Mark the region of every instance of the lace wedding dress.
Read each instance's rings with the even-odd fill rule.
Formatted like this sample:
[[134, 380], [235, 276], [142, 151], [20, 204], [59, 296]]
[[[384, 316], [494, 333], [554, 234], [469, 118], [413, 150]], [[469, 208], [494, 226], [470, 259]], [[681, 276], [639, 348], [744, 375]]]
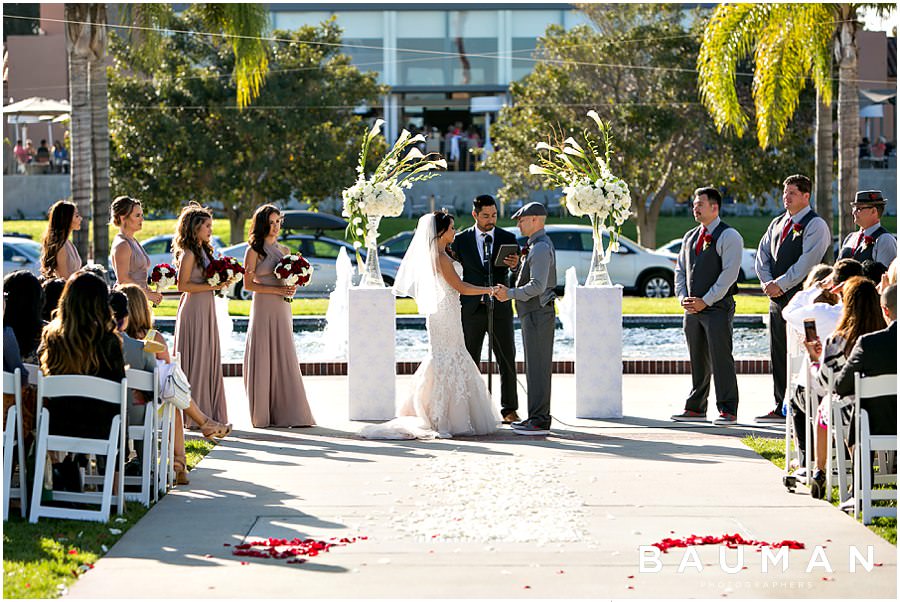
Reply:
[[[366, 426], [359, 432], [362, 437], [372, 439], [446, 438], [457, 435], [482, 435], [494, 432], [500, 419], [499, 413], [493, 406], [485, 384], [476, 365], [465, 348], [461, 319], [459, 293], [438, 274], [435, 285], [441, 288], [436, 311], [427, 315], [426, 324], [429, 341], [429, 353], [415, 373], [411, 394], [398, 411], [398, 417], [384, 424]], [[454, 268], [461, 277], [462, 266], [454, 261]]]

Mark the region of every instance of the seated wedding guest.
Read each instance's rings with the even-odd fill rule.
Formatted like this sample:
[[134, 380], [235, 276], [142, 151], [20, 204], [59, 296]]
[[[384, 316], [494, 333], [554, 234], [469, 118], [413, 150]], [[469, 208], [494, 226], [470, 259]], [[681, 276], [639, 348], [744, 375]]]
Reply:
[[[152, 313], [148, 299], [142, 288], [129, 283], [118, 288], [127, 300], [127, 316], [123, 328], [123, 339], [126, 343], [126, 357], [128, 350], [127, 340], [139, 342], [143, 351], [144, 341], [153, 328]], [[189, 408], [183, 411], [198, 425], [203, 436], [211, 440], [220, 439], [231, 433], [232, 425], [218, 422], [205, 415], [191, 397]], [[175, 410], [176, 420], [173, 459], [176, 475], [176, 484], [183, 485], [190, 484], [187, 474], [182, 411]], [[163, 346], [163, 350], [155, 354], [155, 359], [168, 363], [172, 361], [165, 340], [159, 332], [154, 331], [152, 339]]]
[[[835, 392], [845, 397], [854, 393], [855, 381], [854, 374], [859, 373], [865, 376], [874, 376], [884, 374], [896, 374], [897, 362], [897, 334], [896, 330], [897, 308], [897, 284], [890, 284], [880, 296], [880, 308], [888, 327], [859, 337], [849, 353], [846, 361], [837, 373], [835, 380]], [[868, 412], [870, 432], [874, 435], [896, 434], [897, 418], [897, 396], [892, 396], [885, 398], [874, 398], [863, 401], [860, 407]], [[851, 428], [851, 445], [855, 434]]]
[[879, 286], [879, 293], [883, 293], [891, 284], [897, 284], [897, 278], [898, 268], [900, 268], [900, 258], [895, 258], [888, 267], [888, 269], [882, 276]]
[[48, 164], [50, 161], [50, 157], [51, 157], [49, 148], [47, 146], [47, 141], [44, 139], [42, 139], [38, 148], [35, 154], [35, 163]]
[[21, 140], [17, 140], [13, 151], [17, 161], [17, 171], [24, 174], [26, 164], [31, 160], [29, 153], [23, 145]]
[[882, 264], [870, 259], [868, 259], [862, 262], [862, 275], [877, 284], [881, 282], [882, 276], [888, 271], [888, 266]]
[[41, 285], [43, 290], [43, 300], [41, 312], [41, 317], [45, 325], [54, 319], [53, 313], [56, 309], [61, 295], [65, 285], [66, 280], [62, 278], [50, 278], [44, 280]]
[[[12, 373], [18, 368], [22, 374], [22, 428], [25, 432], [25, 437], [30, 440], [34, 426], [34, 414], [37, 403], [37, 390], [35, 386], [28, 384], [28, 372], [23, 361], [18, 339], [16, 337], [16, 332], [7, 320], [7, 314], [12, 306], [7, 301], [9, 292], [4, 281], [3, 296], [3, 371]], [[6, 429], [6, 414], [11, 406], [15, 405], [17, 399], [11, 394], [4, 394], [3, 399], [3, 428]], [[35, 319], [31, 316], [31, 323], [28, 328], [20, 328], [20, 332], [27, 333], [33, 332], [38, 328]], [[35, 340], [30, 334], [26, 334], [24, 341], [26, 342]], [[6, 276], [8, 280], [20, 272], [14, 272]], [[27, 320], [30, 316], [20, 314], [20, 319]], [[12, 286], [12, 294], [16, 295], [15, 286]]]
[[50, 207], [48, 215], [48, 226], [42, 237], [42, 246], [40, 258], [42, 276], [67, 278], [82, 267], [83, 262], [74, 244], [70, 239], [73, 232], [81, 229], [82, 218], [75, 203], [63, 200], [59, 200]]
[[[800, 453], [799, 462], [791, 467], [802, 466], [797, 475], [805, 475], [806, 444], [804, 427], [806, 419], [805, 409], [802, 398], [807, 386], [805, 379], [806, 371], [801, 369], [800, 378], [795, 389], [787, 392], [792, 404], [792, 415], [795, 428], [792, 431], [796, 446]], [[832, 275], [833, 267], [827, 264], [817, 264], [810, 272], [803, 284], [802, 291], [816, 289], [822, 292], [812, 301], [830, 307], [839, 302], [839, 296], [818, 286], [820, 281], [824, 281]], [[802, 344], [803, 338], [803, 333], [792, 329], [792, 333]], [[796, 309], [800, 305], [796, 305], [793, 298], [786, 308]], [[837, 323], [838, 316], [828, 317], [833, 323], [830, 332]]]
[[[879, 304], [879, 297], [874, 283], [863, 277], [857, 275], [844, 283], [842, 294], [843, 307], [840, 319], [833, 333], [826, 338], [824, 347], [820, 339], [805, 343], [811, 365], [812, 389], [820, 397], [824, 397], [827, 392], [828, 381], [832, 376], [840, 374], [858, 339], [864, 335], [883, 329], [885, 324]], [[815, 452], [816, 468], [810, 483], [811, 495], [818, 498], [823, 498], [826, 479], [825, 472], [829, 403], [820, 403], [817, 415], [817, 444]], [[840, 395], [852, 394], [852, 381], [850, 391], [845, 393], [835, 386], [835, 391]]]
[[[61, 296], [55, 319], [44, 329], [41, 346], [41, 370], [46, 376], [65, 375], [87, 375], [118, 382], [125, 377], [125, 367], [121, 337], [117, 333], [108, 300], [108, 288], [101, 278], [87, 271], [79, 271], [68, 280]], [[108, 438], [113, 417], [119, 413], [119, 406], [76, 395], [48, 399], [46, 406], [50, 415], [49, 434], [87, 438], [102, 439]], [[80, 483], [75, 462], [68, 459], [53, 468], [69, 488], [80, 489]]]
[[33, 364], [37, 363], [36, 353], [41, 339], [41, 333], [44, 326], [41, 318], [42, 296], [42, 290], [38, 278], [28, 271], [20, 270], [5, 275], [3, 288], [5, 305], [3, 322], [5, 327], [10, 327], [15, 334], [20, 354], [24, 362]]
[[800, 337], [804, 334], [804, 320], [811, 318], [816, 320], [817, 333], [821, 336], [827, 336], [833, 332], [840, 318], [843, 307], [840, 295], [845, 282], [855, 276], [863, 276], [863, 265], [854, 259], [841, 259], [836, 262], [829, 275], [814, 282], [812, 286], [806, 287], [795, 295], [781, 313], [789, 328]]
[[54, 144], [53, 151], [53, 161], [56, 172], [63, 173], [68, 173], [69, 162], [68, 155], [68, 151], [64, 145], [57, 140]]

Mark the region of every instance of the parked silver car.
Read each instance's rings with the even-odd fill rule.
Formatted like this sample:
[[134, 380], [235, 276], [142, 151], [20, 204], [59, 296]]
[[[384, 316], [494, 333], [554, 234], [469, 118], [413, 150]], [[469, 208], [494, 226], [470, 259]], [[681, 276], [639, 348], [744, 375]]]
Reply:
[[[626, 291], [647, 297], [668, 297], [674, 295], [674, 272], [675, 262], [670, 258], [646, 249], [626, 237], [619, 237], [620, 249], [613, 254], [607, 267], [613, 283], [622, 285]], [[593, 246], [592, 230], [590, 226], [572, 225], [546, 225], [546, 231], [554, 245], [556, 252], [557, 280], [557, 290], [563, 290], [565, 283], [565, 273], [569, 267], [575, 266], [579, 283], [583, 284], [589, 271]], [[516, 236], [520, 246], [528, 239], [520, 234], [518, 228], [509, 228]], [[604, 248], [608, 243], [608, 234], [603, 234]]]
[[[356, 261], [354, 248], [350, 243], [326, 237], [307, 234], [290, 234], [278, 240], [294, 252], [298, 251], [309, 261], [313, 268], [313, 275], [308, 285], [297, 289], [296, 297], [307, 296], [322, 296], [334, 290], [337, 277], [336, 262], [341, 248], [345, 249], [355, 267]], [[378, 256], [384, 282], [389, 286], [393, 283], [400, 265], [400, 260], [394, 257]], [[234, 257], [243, 262], [248, 245], [247, 241], [220, 250], [220, 254]], [[243, 282], [237, 282], [228, 292], [229, 296], [238, 299], [251, 299], [251, 293], [243, 289]], [[361, 252], [362, 259], [365, 260], [366, 254], [364, 248]]]
[[[747, 280], [756, 280], [755, 265], [757, 250], [755, 249], [743, 248], [740, 272], [739, 271], [738, 282], [743, 282]], [[681, 249], [682, 239], [674, 239], [656, 249], [657, 253], [676, 259]]]
[[[159, 264], [166, 263], [174, 266], [175, 264], [172, 249], [172, 244], [174, 237], [172, 234], [153, 236], [141, 242], [142, 246], [150, 258], [151, 267]], [[217, 236], [211, 237], [211, 245], [215, 252], [225, 247], [224, 242]]]
[[2, 237], [3, 251], [3, 271], [4, 275], [17, 270], [27, 270], [40, 277], [40, 261], [41, 245], [37, 242], [27, 238], [4, 236]]

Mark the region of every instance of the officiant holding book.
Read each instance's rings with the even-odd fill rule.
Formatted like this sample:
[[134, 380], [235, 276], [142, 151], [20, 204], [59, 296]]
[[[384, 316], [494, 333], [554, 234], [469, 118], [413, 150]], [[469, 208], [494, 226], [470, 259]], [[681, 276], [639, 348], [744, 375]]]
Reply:
[[[493, 336], [491, 346], [499, 368], [501, 388], [501, 413], [504, 423], [519, 421], [515, 358], [515, 351], [512, 307], [510, 303], [496, 303], [487, 295], [479, 296], [461, 295], [461, 314], [466, 348], [477, 365], [480, 361], [485, 335]], [[509, 285], [509, 271], [518, 265], [519, 253], [500, 257], [503, 245], [515, 245], [518, 250], [515, 235], [497, 227], [497, 207], [495, 199], [490, 195], [480, 195], [473, 200], [472, 216], [475, 220], [475, 226], [458, 233], [450, 247], [462, 265], [464, 282], [478, 286]]]

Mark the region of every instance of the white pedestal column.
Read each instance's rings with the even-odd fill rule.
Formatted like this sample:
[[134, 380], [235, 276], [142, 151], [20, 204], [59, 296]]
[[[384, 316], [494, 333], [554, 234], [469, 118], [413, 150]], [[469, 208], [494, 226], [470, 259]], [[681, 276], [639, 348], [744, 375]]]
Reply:
[[622, 361], [622, 287], [617, 285], [610, 287], [589, 287], [578, 286], [575, 290], [575, 346], [576, 418], [622, 418], [622, 388], [623, 384]]
[[350, 287], [349, 293], [348, 379], [349, 393], [349, 419], [354, 420], [387, 420], [395, 417], [395, 349], [396, 345], [395, 330], [395, 298], [390, 288], [360, 288]]

